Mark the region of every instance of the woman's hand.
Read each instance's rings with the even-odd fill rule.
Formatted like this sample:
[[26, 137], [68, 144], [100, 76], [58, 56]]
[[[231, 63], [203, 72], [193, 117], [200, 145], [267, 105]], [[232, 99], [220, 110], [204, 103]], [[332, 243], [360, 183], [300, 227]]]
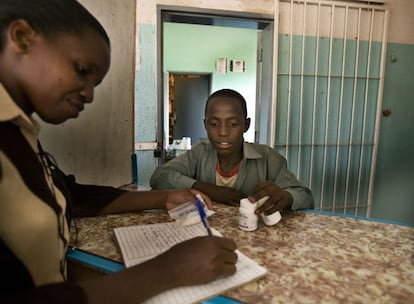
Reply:
[[153, 296], [170, 289], [177, 287], [208, 283], [223, 276], [229, 276], [236, 272], [237, 255], [235, 251], [237, 246], [235, 242], [227, 238], [211, 236], [193, 238], [175, 245], [163, 253], [145, 262], [108, 275], [89, 280], [81, 280], [78, 284], [84, 291], [88, 299], [88, 303], [141, 303]]
[[200, 194], [200, 195], [204, 201], [208, 209], [213, 209], [213, 203], [209, 197], [205, 194], [197, 190], [193, 189], [184, 189], [182, 190], [167, 190], [167, 197], [165, 202], [165, 206], [167, 210], [172, 209], [183, 203], [190, 202], [188, 201], [195, 202], [196, 200], [196, 194]]
[[161, 261], [159, 265], [165, 265], [163, 271], [173, 279], [177, 286], [182, 286], [207, 283], [216, 279], [222, 276], [228, 276], [234, 274], [236, 270], [237, 255], [235, 251], [237, 247], [236, 243], [232, 240], [227, 238], [212, 236], [207, 236], [203, 237], [198, 237], [185, 241], [174, 246], [166, 252], [156, 258]]

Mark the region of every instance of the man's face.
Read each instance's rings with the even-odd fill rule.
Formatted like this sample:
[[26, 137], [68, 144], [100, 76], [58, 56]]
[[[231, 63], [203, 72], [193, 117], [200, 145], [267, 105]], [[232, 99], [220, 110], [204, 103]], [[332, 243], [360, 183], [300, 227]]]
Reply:
[[226, 156], [235, 155], [235, 156], [239, 155], [242, 148], [243, 139], [243, 135], [247, 130], [249, 128], [250, 120], [246, 118], [239, 100], [233, 97], [217, 96], [210, 100], [207, 107], [205, 120], [204, 122], [208, 137], [211, 143], [217, 151], [218, 155]]

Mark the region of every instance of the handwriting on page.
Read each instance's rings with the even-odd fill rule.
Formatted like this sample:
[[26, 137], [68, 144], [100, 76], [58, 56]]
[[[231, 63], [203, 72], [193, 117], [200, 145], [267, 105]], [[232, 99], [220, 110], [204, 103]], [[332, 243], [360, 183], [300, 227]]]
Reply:
[[178, 243], [195, 237], [205, 235], [205, 229], [201, 225], [201, 224], [189, 226], [185, 229], [181, 229], [174, 223], [164, 223], [167, 225], [148, 225], [124, 227], [115, 229], [116, 236], [120, 245], [122, 251], [125, 256], [124, 260], [127, 267], [141, 263], [162, 253]]
[[[200, 223], [190, 226], [182, 226], [175, 222], [157, 224], [122, 227], [114, 229], [115, 235], [121, 250], [125, 265], [128, 267], [141, 263], [160, 254], [176, 244], [188, 239], [198, 236], [206, 235], [205, 228]], [[229, 289], [249, 282], [259, 278], [265, 275], [267, 270], [237, 250], [238, 260], [236, 266], [237, 270], [234, 275], [222, 278], [207, 284], [198, 285], [173, 289], [160, 294], [146, 301], [145, 304], [154, 304], [158, 303], [175, 304], [185, 304], [196, 303], [216, 295]], [[222, 236], [217, 230], [211, 229], [214, 235]]]
[[258, 265], [240, 252], [238, 254], [237, 271], [235, 275], [216, 280], [210, 283], [194, 286], [176, 288], [165, 292], [154, 297], [146, 301], [145, 304], [155, 304], [162, 303], [173, 304], [196, 303], [216, 295], [229, 289], [254, 280], [263, 276], [267, 272], [264, 268]]

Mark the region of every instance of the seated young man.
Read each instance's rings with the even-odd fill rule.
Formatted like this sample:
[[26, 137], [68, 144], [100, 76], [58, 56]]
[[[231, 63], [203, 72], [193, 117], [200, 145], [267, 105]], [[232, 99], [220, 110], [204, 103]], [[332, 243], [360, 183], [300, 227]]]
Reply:
[[206, 101], [204, 125], [209, 139], [195, 145], [187, 152], [156, 168], [149, 183], [153, 189], [168, 189], [191, 188], [204, 192], [214, 201], [231, 205], [238, 206], [240, 199], [248, 197], [252, 201], [256, 201], [264, 197], [269, 196], [266, 202], [258, 208], [258, 213], [270, 214], [287, 209], [296, 210], [306, 208], [313, 208], [314, 203], [311, 191], [302, 184], [287, 168], [286, 159], [272, 148], [266, 145], [245, 142], [243, 136], [250, 126], [250, 120], [247, 116], [246, 101], [242, 95], [232, 89], [223, 89], [212, 93]]

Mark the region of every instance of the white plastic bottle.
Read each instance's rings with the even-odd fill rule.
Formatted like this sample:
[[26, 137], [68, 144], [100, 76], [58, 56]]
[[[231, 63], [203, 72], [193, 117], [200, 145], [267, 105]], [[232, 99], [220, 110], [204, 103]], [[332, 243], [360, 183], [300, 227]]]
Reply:
[[240, 211], [239, 220], [239, 227], [241, 230], [248, 231], [253, 231], [257, 229], [258, 225], [258, 217], [255, 213], [256, 208], [258, 203], [254, 202], [250, 202], [248, 198], [245, 198], [240, 200], [240, 204], [239, 213]]
[[[272, 226], [278, 223], [281, 219], [281, 215], [279, 211], [277, 211], [269, 215], [265, 215], [263, 212], [261, 215], [261, 217], [266, 226]], [[259, 207], [269, 198], [269, 197], [270, 196], [265, 196], [256, 202], [258, 208]]]

